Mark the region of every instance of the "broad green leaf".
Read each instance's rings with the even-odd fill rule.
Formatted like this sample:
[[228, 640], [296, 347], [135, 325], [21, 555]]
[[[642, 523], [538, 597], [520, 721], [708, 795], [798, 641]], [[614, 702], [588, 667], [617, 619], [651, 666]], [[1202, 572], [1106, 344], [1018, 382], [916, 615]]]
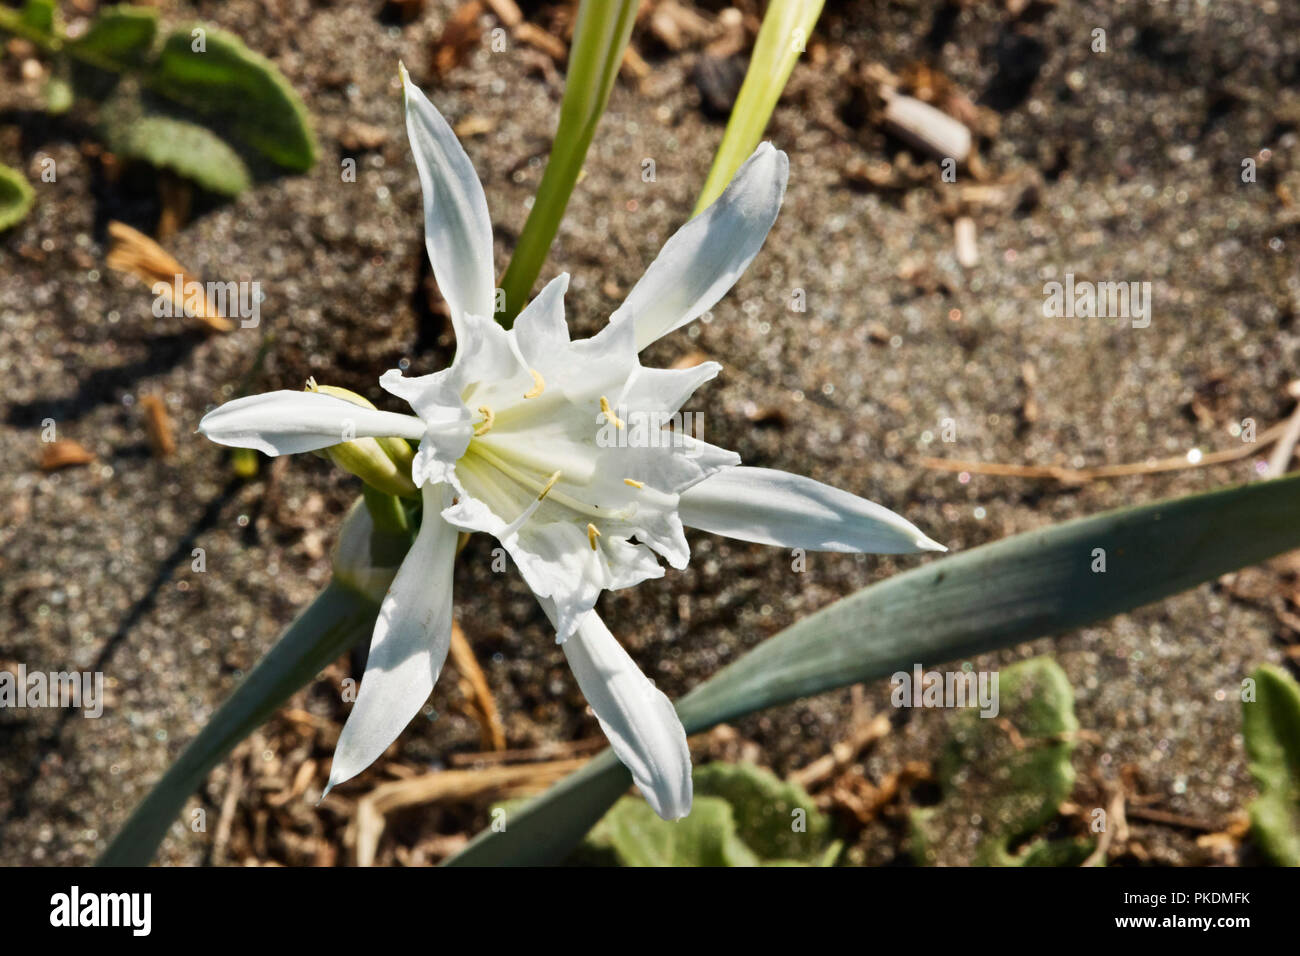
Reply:
[[142, 65], [152, 50], [157, 31], [157, 11], [148, 7], [125, 5], [104, 7], [84, 34], [68, 43], [67, 49], [75, 56], [102, 68], [118, 71]]
[[[863, 589], [782, 631], [686, 695], [676, 705], [689, 734], [791, 700], [908, 670], [914, 663], [934, 664], [963, 659], [1045, 635], [1057, 635], [1176, 594], [1222, 574], [1300, 546], [1300, 476], [1289, 477], [1113, 511], [1021, 534], [923, 565]], [[479, 834], [451, 864], [539, 864], [563, 859], [629, 784], [631, 778], [609, 751], [604, 753], [514, 815], [508, 832]], [[1099, 553], [1106, 557], [1105, 572], [1093, 572]]]
[[590, 842], [593, 850], [609, 849], [622, 866], [742, 867], [759, 866], [760, 860], [738, 836], [732, 807], [724, 800], [716, 797], [700, 796], [695, 799], [691, 814], [678, 821], [669, 822], [660, 819], [643, 799], [631, 797], [621, 798], [592, 832]]
[[1066, 839], [1039, 839], [1019, 854], [1009, 857], [1004, 861], [1008, 865], [1027, 867], [1079, 867], [1088, 859], [1095, 847], [1094, 841], [1086, 838], [1070, 838]]
[[831, 823], [804, 789], [796, 784], [783, 781], [767, 770], [745, 763], [713, 762], [693, 769], [695, 795], [723, 798], [732, 808], [739, 838], [763, 861], [789, 861], [820, 864], [831, 839]]
[[638, 0], [583, 0], [579, 5], [560, 116], [550, 156], [532, 207], [501, 283], [505, 294], [505, 311], [497, 319], [508, 329], [525, 304], [550, 249], [597, 126], [604, 111], [625, 52], [639, 5]]
[[251, 186], [251, 177], [243, 160], [229, 144], [207, 127], [151, 108], [128, 91], [120, 91], [102, 105], [100, 126], [105, 143], [112, 152], [122, 157], [146, 161], [157, 167], [170, 169], [216, 194], [235, 196]]
[[57, 6], [54, 0], [27, 0], [21, 11], [21, 20], [25, 26], [48, 37], [54, 36], [56, 32], [57, 12]]
[[23, 175], [18, 171], [0, 163], [0, 231], [6, 230], [21, 221], [28, 213], [34, 200], [34, 192]]
[[799, 56], [803, 51], [822, 9], [824, 0], [770, 0], [759, 32], [747, 73], [729, 119], [727, 127], [693, 214], [701, 213], [721, 194], [739, 167], [758, 145], [764, 130]]
[[236, 36], [214, 28], [198, 25], [169, 34], [147, 81], [152, 91], [181, 103], [211, 119], [227, 124], [243, 141], [276, 164], [295, 171], [306, 171], [316, 160], [316, 145], [305, 106], [275, 65], [247, 48]]
[[716, 762], [694, 769], [695, 797], [691, 813], [680, 821], [663, 821], [641, 797], [623, 797], [593, 829], [572, 862], [632, 866], [833, 866], [842, 845], [830, 840], [830, 822], [802, 788], [782, 781], [769, 771], [751, 765]]
[[1251, 772], [1259, 786], [1259, 795], [1249, 809], [1254, 839], [1267, 856], [1280, 866], [1300, 866], [1300, 685], [1283, 669], [1274, 665], [1262, 665], [1251, 674], [1255, 687], [1255, 700], [1243, 700], [1243, 729]]
[[997, 717], [982, 717], [978, 708], [962, 709], [951, 716], [950, 733], [935, 774], [943, 795], [938, 805], [912, 811], [913, 851], [921, 863], [936, 863], [971, 827], [972, 818], [982, 818], [982, 835], [973, 859], [946, 859], [950, 863], [962, 862], [980, 865], [1015, 865], [1021, 863], [1008, 849], [1013, 842], [1032, 834], [1053, 818], [1073, 787], [1074, 773], [1070, 760], [1078, 727], [1073, 708], [1073, 693], [1064, 671], [1048, 656], [1014, 663], [999, 672]]
[[371, 633], [378, 607], [368, 599], [338, 584], [331, 584], [298, 616], [266, 656], [254, 668], [138, 806], [98, 861], [98, 866], [146, 866], [178, 813], [209, 772], [241, 741], [263, 723], [295, 692], [311, 681], [327, 665]]

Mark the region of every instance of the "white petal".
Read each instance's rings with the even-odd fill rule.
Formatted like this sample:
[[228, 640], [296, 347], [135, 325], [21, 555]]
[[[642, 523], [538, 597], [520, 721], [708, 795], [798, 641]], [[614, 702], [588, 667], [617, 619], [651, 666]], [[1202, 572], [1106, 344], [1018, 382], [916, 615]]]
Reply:
[[417, 417], [369, 409], [321, 392], [280, 390], [241, 398], [228, 402], [204, 416], [197, 429], [212, 441], [222, 445], [256, 449], [270, 456], [315, 450], [360, 437], [386, 437], [421, 438], [426, 428]]
[[879, 505], [809, 478], [765, 468], [737, 467], [714, 474], [680, 495], [680, 518], [688, 526], [742, 540], [781, 547], [814, 550], [889, 554], [947, 550], [900, 516]]
[[439, 512], [449, 499], [445, 486], [424, 486], [424, 521], [380, 608], [359, 693], [336, 746], [327, 790], [366, 769], [398, 736], [429, 697], [449, 650], [452, 620], [452, 571], [459, 533], [439, 517]]
[[[625, 408], [634, 413], [658, 413], [675, 414], [700, 386], [716, 377], [723, 368], [718, 362], [706, 361], [685, 369], [669, 369], [642, 367], [636, 369], [616, 403], [619, 409]], [[679, 428], [689, 419], [674, 424]]]
[[636, 345], [638, 350], [701, 315], [725, 295], [756, 256], [776, 218], [785, 191], [788, 174], [788, 157], [769, 143], [762, 143], [738, 170], [723, 194], [705, 211], [687, 223], [671, 237], [610, 321], [632, 320], [636, 327]]
[[495, 277], [491, 224], [485, 195], [473, 166], [450, 126], [402, 68], [401, 73], [405, 92], [407, 128], [422, 187], [427, 251], [440, 291], [448, 303], [459, 344], [462, 316], [467, 313], [487, 317], [494, 315]]
[[570, 339], [564, 312], [564, 296], [569, 284], [568, 273], [562, 273], [547, 284], [519, 315], [514, 324], [514, 332], [522, 355], [532, 368], [542, 370], [563, 357], [570, 343]]
[[[679, 819], [690, 812], [692, 797], [691, 761], [685, 731], [670, 700], [646, 678], [595, 612], [587, 614], [577, 632], [563, 646], [569, 664], [580, 687], [619, 759], [628, 767], [639, 790], [658, 815], [667, 820]], [[540, 603], [552, 617], [555, 611], [546, 600]]]

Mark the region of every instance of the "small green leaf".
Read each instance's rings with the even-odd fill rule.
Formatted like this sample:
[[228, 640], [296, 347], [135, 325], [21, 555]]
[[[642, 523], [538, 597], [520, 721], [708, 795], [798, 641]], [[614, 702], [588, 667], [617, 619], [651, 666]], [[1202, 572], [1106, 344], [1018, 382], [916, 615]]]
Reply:
[[1041, 839], [1036, 841], [1023, 852], [1010, 859], [1010, 865], [1029, 867], [1080, 867], [1095, 849], [1095, 842], [1090, 839], [1077, 837], [1066, 839]]
[[316, 147], [306, 108], [277, 67], [268, 60], [248, 49], [239, 39], [223, 31], [202, 25], [170, 34], [148, 79], [151, 90], [181, 103], [207, 117], [227, 123], [242, 140], [277, 165], [297, 171], [306, 171], [316, 160]]
[[34, 200], [34, 192], [22, 174], [16, 170], [0, 163], [0, 231], [6, 230], [21, 221], [28, 213]]
[[141, 65], [152, 49], [157, 30], [157, 12], [152, 8], [128, 5], [104, 7], [85, 33], [68, 44], [68, 50], [73, 54], [97, 66], [118, 71]]
[[51, 115], [60, 115], [67, 112], [73, 106], [74, 96], [73, 87], [66, 77], [53, 73], [47, 80], [43, 89], [43, 97], [45, 101], [47, 113]]
[[170, 169], [215, 193], [234, 196], [251, 186], [251, 178], [243, 159], [222, 139], [206, 127], [154, 109], [142, 102], [131, 87], [125, 87], [105, 102], [101, 111], [101, 130], [108, 149], [122, 157], [146, 161], [157, 167]]
[[833, 866], [842, 844], [829, 841], [830, 822], [801, 787], [784, 782], [768, 771], [749, 764], [732, 764], [717, 762], [694, 769], [695, 797], [690, 815], [678, 821], [661, 820], [642, 798], [623, 796], [595, 827], [574, 859], [581, 863], [610, 863], [628, 866]]
[[818, 809], [810, 796], [797, 784], [785, 782], [768, 771], [748, 763], [714, 762], [695, 768], [693, 775], [696, 796], [721, 797], [733, 808], [739, 838], [764, 861], [820, 862], [831, 836], [831, 821]]
[[973, 819], [982, 819], [981, 836], [972, 861], [959, 855], [952, 862], [974, 862], [981, 865], [1014, 865], [1017, 861], [1008, 848], [1012, 842], [1031, 834], [1053, 818], [1073, 787], [1074, 773], [1070, 759], [1078, 726], [1073, 709], [1073, 694], [1064, 672], [1050, 657], [1039, 657], [1012, 665], [999, 673], [999, 717], [985, 719], [976, 708], [959, 710], [951, 718], [951, 737], [938, 764], [937, 777], [944, 796], [938, 805], [913, 812], [914, 853], [922, 863], [935, 863], [943, 851], [961, 845]]
[[712, 797], [696, 797], [691, 814], [679, 821], [663, 821], [644, 800], [636, 797], [622, 797], [593, 830], [589, 839], [593, 849], [610, 849], [623, 866], [708, 866], [741, 867], [759, 865], [759, 858], [738, 838], [732, 807], [723, 799]]
[[21, 12], [21, 21], [27, 26], [48, 37], [54, 36], [56, 30], [57, 10], [54, 0], [27, 0]]
[[1243, 729], [1251, 772], [1259, 786], [1259, 796], [1249, 807], [1253, 835], [1256, 842], [1268, 857], [1281, 866], [1300, 866], [1300, 685], [1283, 669], [1274, 665], [1262, 665], [1251, 674], [1255, 684], [1255, 699], [1243, 701]]

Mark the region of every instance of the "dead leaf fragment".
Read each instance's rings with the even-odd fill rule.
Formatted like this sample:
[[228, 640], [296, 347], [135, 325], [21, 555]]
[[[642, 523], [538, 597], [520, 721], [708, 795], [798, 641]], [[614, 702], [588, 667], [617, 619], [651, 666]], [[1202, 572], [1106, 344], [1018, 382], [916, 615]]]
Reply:
[[95, 460], [95, 455], [77, 442], [69, 439], [60, 439], [45, 444], [42, 450], [39, 464], [42, 470], [50, 472], [69, 467], [87, 464]]
[[174, 453], [176, 448], [171, 422], [162, 399], [154, 394], [147, 394], [140, 399], [140, 407], [144, 416], [145, 425], [151, 447], [156, 457], [165, 458]]
[[177, 285], [181, 289], [184, 301], [177, 304], [191, 317], [200, 320], [209, 331], [229, 332], [235, 326], [219, 313], [204, 291], [201, 296], [192, 296], [189, 291], [195, 287], [203, 289], [202, 283], [152, 239], [121, 222], [111, 221], [108, 226], [111, 246], [105, 261], [109, 268], [132, 275], [146, 284], [154, 294], [165, 295], [169, 302], [174, 301]]

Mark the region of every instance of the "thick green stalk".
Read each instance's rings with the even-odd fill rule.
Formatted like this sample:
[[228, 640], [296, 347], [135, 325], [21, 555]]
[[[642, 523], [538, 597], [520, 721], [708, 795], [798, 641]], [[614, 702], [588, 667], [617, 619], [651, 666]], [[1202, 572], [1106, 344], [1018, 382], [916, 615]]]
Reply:
[[727, 127], [693, 214], [701, 213], [721, 194], [738, 168], [757, 146], [778, 100], [822, 10], [824, 0], [771, 0], [760, 29], [746, 76], [728, 122]]
[[560, 115], [550, 157], [531, 210], [502, 281], [506, 309], [497, 318], [508, 329], [527, 300], [550, 249], [621, 64], [638, 8], [638, 0], [582, 0], [579, 8]]

